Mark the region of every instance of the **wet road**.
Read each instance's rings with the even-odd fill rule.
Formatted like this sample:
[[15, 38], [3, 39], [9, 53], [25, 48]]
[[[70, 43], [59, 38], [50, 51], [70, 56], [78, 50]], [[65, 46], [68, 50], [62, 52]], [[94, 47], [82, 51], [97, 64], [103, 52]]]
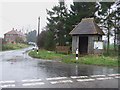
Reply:
[[105, 67], [99, 66], [85, 65], [69, 64], [65, 64], [58, 61], [45, 60], [35, 59], [32, 58], [27, 55], [26, 51], [30, 50], [33, 47], [30, 47], [25, 49], [19, 50], [14, 50], [10, 51], [0, 52], [0, 75], [0, 83], [2, 88], [11, 87], [30, 87], [35, 88], [33, 87], [40, 88], [46, 87], [55, 88], [53, 87], [64, 88], [76, 87], [85, 88], [98, 88], [102, 87], [107, 88], [118, 88], [118, 78], [120, 78], [120, 76], [118, 73], [118, 68], [116, 67]]

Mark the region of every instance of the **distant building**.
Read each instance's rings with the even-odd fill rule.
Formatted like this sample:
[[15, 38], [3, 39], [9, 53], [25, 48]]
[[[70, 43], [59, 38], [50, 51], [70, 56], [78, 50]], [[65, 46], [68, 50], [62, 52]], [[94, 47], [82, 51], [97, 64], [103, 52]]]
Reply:
[[0, 38], [0, 44], [2, 44], [2, 42], [3, 38]]
[[2, 46], [3, 38], [0, 38], [0, 51], [2, 51]]
[[13, 43], [22, 42], [26, 42], [26, 37], [21, 31], [17, 31], [17, 30], [18, 29], [14, 30], [14, 27], [12, 30], [4, 34], [4, 39], [6, 43]]
[[75, 53], [76, 49], [78, 49], [80, 54], [101, 54], [103, 51], [103, 46], [102, 35], [104, 35], [104, 33], [100, 28], [95, 22], [93, 18], [84, 18], [86, 19], [82, 19], [82, 20], [70, 33], [72, 36], [72, 52]]

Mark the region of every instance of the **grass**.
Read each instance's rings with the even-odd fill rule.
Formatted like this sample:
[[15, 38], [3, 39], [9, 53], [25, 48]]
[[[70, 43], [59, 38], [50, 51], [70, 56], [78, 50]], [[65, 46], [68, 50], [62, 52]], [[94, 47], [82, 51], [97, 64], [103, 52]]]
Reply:
[[118, 61], [117, 56], [108, 56], [100, 55], [102, 56], [94, 55], [87, 55], [79, 57], [79, 58], [76, 62], [75, 57], [75, 55], [73, 54], [68, 54], [68, 55], [56, 53], [51, 51], [41, 50], [40, 49], [38, 54], [37, 55], [37, 51], [33, 51], [29, 52], [29, 55], [35, 58], [47, 59], [54, 60], [60, 60], [65, 63], [76, 63], [81, 64], [96, 65], [109, 66], [120, 66], [120, 65], [118, 65]]
[[55, 59], [53, 60], [58, 59], [63, 59], [61, 58], [67, 55], [57, 53], [50, 51], [43, 50], [39, 50], [39, 51], [38, 55], [36, 50], [34, 51], [32, 51], [28, 54], [31, 56], [35, 58], [48, 59]]
[[3, 44], [2, 47], [2, 51], [10, 50], [14, 50], [24, 48], [29, 46], [26, 44], [19, 43], [15, 44], [9, 43], [7, 44]]
[[97, 65], [110, 66], [118, 66], [118, 62], [117, 58], [108, 57], [102, 56], [88, 55], [83, 57], [78, 57], [80, 58], [76, 61], [77, 60], [73, 59], [69, 61], [69, 59], [63, 59], [63, 62], [70, 63], [68, 62], [77, 63], [84, 64], [93, 65]]

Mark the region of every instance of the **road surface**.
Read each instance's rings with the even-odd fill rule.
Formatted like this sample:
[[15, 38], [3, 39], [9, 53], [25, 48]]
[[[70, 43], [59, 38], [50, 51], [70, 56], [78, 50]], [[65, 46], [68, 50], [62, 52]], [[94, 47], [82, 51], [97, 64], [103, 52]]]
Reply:
[[86, 65], [70, 64], [66, 64], [59, 61], [51, 60], [49, 60], [35, 59], [28, 56], [27, 51], [31, 50], [32, 48], [33, 47], [28, 47], [30, 48], [27, 48], [19, 50], [15, 50], [0, 52], [0, 87], [3, 88], [118, 88], [118, 81], [120, 77], [120, 75], [118, 72], [118, 68], [116, 67], [106, 67], [100, 66]]

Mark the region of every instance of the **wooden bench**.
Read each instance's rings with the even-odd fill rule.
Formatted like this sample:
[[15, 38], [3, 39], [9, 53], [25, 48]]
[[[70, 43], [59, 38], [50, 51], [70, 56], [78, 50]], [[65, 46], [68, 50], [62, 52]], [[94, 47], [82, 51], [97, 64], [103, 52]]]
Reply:
[[70, 51], [70, 46], [56, 46], [56, 53], [64, 53], [68, 54]]

